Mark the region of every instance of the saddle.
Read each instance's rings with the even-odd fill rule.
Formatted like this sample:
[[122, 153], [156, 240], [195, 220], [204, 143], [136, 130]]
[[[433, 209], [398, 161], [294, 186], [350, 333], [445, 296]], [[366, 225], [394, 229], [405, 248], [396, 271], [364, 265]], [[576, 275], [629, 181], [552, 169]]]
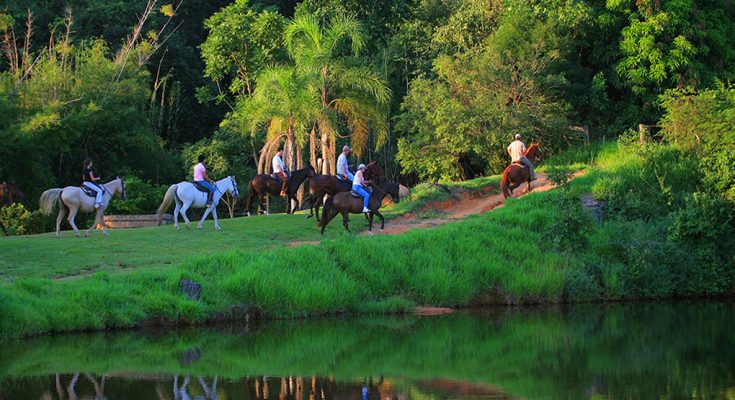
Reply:
[[337, 174], [335, 175], [338, 180], [346, 182], [349, 182], [349, 179], [342, 174]]
[[[282, 182], [281, 177], [281, 176], [274, 173], [270, 173], [270, 178], [280, 183]], [[289, 179], [291, 178], [291, 174], [290, 172], [286, 172], [287, 178]]]
[[[85, 194], [90, 197], [91, 197], [95, 198], [97, 194], [96, 192], [84, 185], [79, 186], [79, 187], [83, 192]], [[99, 185], [94, 184], [97, 186], [103, 189], [103, 194], [104, 192], [104, 188], [103, 188]]]
[[200, 191], [204, 193], [209, 193], [209, 189], [208, 189], [199, 183], [197, 182], [192, 182], [193, 186]]
[[528, 169], [528, 166], [520, 161], [515, 161], [510, 165], [515, 165], [522, 168]]
[[358, 193], [353, 190], [350, 190], [350, 195], [355, 198], [358, 199], [362, 199], [362, 196]]

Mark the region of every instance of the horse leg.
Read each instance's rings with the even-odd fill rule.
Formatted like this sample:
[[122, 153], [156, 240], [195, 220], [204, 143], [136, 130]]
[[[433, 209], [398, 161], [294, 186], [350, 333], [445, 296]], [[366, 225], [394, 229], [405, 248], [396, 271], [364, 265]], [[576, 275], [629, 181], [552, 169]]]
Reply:
[[175, 209], [173, 214], [174, 222], [174, 227], [178, 230], [180, 229], [178, 221], [179, 215], [179, 213], [181, 209], [181, 205], [177, 200], [176, 202]]
[[509, 190], [512, 196], [513, 193], [513, 190], [519, 187], [521, 183], [516, 183], [518, 184], [512, 184], [509, 188]]
[[370, 215], [368, 216], [366, 216], [368, 220], [369, 235], [370, 234], [372, 234], [372, 228], [374, 216], [374, 213], [372, 212], [368, 214]]
[[[373, 212], [376, 215], [380, 218], [381, 222], [381, 228], [380, 226], [381, 233], [384, 229], [384, 224], [385, 220], [383, 215], [377, 210]], [[372, 218], [372, 213], [371, 215], [371, 220]]]
[[186, 228], [190, 230], [190, 221], [186, 214], [187, 210], [188, 210], [192, 203], [192, 201], [187, 201], [185, 202], [184, 202], [181, 208], [180, 212], [185, 223]]
[[348, 232], [351, 232], [348, 225], [349, 223], [349, 212], [348, 210], [346, 211], [342, 211], [343, 221], [343, 225]]
[[329, 212], [328, 216], [327, 214], [326, 223], [325, 221], [323, 225], [321, 225], [321, 233], [323, 236], [326, 227], [328, 224], [339, 212], [336, 211], [332, 209], [333, 210], [328, 210]]
[[221, 231], [222, 229], [218, 223], [218, 218], [216, 210], [216, 207], [212, 207], [212, 213], [214, 221], [215, 228], [217, 231]]
[[67, 207], [62, 204], [61, 203], [59, 209], [60, 207], [59, 213], [57, 217], [56, 224], [56, 237], [60, 239], [60, 227], [61, 223], [65, 216], [66, 212], [66, 208]]
[[532, 181], [529, 179], [527, 182], [528, 187], [527, 188], [527, 193], [530, 193], [532, 189]]
[[320, 209], [323, 205], [324, 199], [324, 195], [320, 195], [322, 196], [318, 196], [314, 204], [314, 207], [316, 216], [317, 226], [321, 220], [320, 215]]
[[76, 225], [74, 220], [76, 215], [78, 211], [78, 208], [73, 207], [69, 207], [69, 213], [68, 220], [74, 231], [76, 236], [79, 237], [81, 236], [78, 228]]
[[95, 217], [93, 223], [85, 233], [85, 237], [91, 236], [90, 235], [91, 231], [100, 223], [100, 214], [101, 208], [99, 208], [95, 210]]

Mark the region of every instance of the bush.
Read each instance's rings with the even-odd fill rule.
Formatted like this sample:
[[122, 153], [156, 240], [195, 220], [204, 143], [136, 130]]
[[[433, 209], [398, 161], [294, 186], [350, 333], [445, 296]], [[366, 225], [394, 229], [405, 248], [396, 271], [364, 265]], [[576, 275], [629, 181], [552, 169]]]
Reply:
[[162, 201], [168, 186], [164, 185], [154, 185], [134, 176], [125, 177], [126, 193], [127, 201], [119, 201], [119, 199], [111, 202], [106, 212], [108, 214], [149, 214], [154, 213]]
[[0, 208], [0, 221], [6, 229], [9, 235], [25, 235], [41, 233], [53, 229], [53, 219], [43, 216], [40, 210], [31, 211], [27, 210], [23, 204], [18, 203], [13, 204]]

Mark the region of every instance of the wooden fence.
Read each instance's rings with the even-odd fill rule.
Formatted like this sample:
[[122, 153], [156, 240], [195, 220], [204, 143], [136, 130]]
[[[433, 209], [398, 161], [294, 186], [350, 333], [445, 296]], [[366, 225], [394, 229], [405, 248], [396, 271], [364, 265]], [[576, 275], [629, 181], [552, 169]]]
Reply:
[[104, 218], [105, 225], [109, 228], [131, 228], [156, 226], [173, 223], [173, 214], [164, 214], [161, 220], [157, 214], [148, 214], [146, 215], [105, 215]]

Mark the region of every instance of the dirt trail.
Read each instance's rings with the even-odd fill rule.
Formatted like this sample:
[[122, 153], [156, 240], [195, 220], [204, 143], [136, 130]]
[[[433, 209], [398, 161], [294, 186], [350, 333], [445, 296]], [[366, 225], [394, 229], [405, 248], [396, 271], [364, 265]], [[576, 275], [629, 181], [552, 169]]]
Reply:
[[[414, 213], [409, 213], [386, 222], [384, 234], [400, 234], [416, 228], [427, 228], [458, 220], [471, 215], [485, 213], [502, 206], [505, 202], [502, 193], [488, 194], [488, 189], [471, 192], [463, 192], [459, 194], [459, 199], [454, 198], [445, 201], [428, 203], [418, 214], [429, 213], [433, 210], [437, 211], [439, 215], [435, 218], [421, 218]], [[539, 173], [536, 181], [532, 182], [532, 192], [541, 192], [551, 189], [555, 186], [544, 173]], [[514, 195], [518, 197], [526, 194], [526, 185], [524, 184], [514, 190]], [[575, 173], [574, 177], [579, 176]]]

